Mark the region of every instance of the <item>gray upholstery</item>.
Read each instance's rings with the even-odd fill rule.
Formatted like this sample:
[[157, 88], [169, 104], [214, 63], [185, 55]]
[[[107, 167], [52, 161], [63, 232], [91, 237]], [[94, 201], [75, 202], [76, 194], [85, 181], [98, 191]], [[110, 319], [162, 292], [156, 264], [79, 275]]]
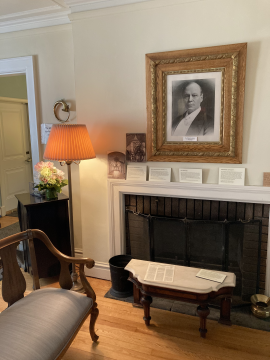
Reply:
[[92, 300], [84, 295], [61, 289], [47, 288], [35, 291], [17, 302], [9, 308], [3, 311], [0, 315], [0, 360], [51, 360], [56, 359], [71, 338], [82, 321], [92, 306]]

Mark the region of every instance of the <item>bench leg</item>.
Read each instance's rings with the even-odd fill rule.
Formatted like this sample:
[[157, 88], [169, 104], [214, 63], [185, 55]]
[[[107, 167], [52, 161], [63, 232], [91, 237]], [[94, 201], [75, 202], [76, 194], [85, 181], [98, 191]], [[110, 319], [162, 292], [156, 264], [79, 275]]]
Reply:
[[144, 310], [144, 315], [143, 320], [144, 320], [146, 325], [149, 326], [150, 324], [151, 317], [150, 316], [150, 304], [152, 303], [152, 299], [151, 296], [149, 296], [143, 295], [140, 301], [143, 306]]
[[134, 283], [133, 286], [133, 296], [134, 298], [133, 307], [137, 307], [142, 308], [142, 304], [140, 302], [140, 298], [141, 296], [139, 288], [138, 289]]
[[89, 327], [90, 335], [92, 339], [93, 342], [96, 342], [98, 340], [99, 336], [96, 335], [95, 330], [95, 323], [99, 314], [99, 309], [97, 307], [97, 303], [94, 303], [92, 308]]
[[210, 313], [210, 311], [207, 304], [203, 304], [197, 307], [197, 312], [200, 318], [200, 329], [199, 327], [200, 335], [201, 337], [205, 338], [206, 336], [207, 331], [206, 326], [206, 319], [207, 317]]
[[230, 325], [232, 325], [230, 318], [231, 304], [231, 298], [222, 298], [221, 301], [220, 316], [219, 323], [226, 325], [232, 326]]

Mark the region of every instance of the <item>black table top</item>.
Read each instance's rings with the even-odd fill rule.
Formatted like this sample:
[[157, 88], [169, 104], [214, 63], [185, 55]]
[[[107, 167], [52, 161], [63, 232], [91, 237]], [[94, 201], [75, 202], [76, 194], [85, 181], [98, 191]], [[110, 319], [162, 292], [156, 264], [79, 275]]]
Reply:
[[34, 206], [43, 203], [51, 203], [56, 201], [67, 200], [69, 199], [69, 197], [61, 193], [62, 194], [58, 194], [58, 199], [52, 200], [46, 200], [46, 198], [44, 197], [39, 197], [31, 195], [29, 194], [31, 193], [21, 193], [23, 194], [19, 194], [15, 195], [15, 196], [21, 204], [27, 207], [28, 206]]

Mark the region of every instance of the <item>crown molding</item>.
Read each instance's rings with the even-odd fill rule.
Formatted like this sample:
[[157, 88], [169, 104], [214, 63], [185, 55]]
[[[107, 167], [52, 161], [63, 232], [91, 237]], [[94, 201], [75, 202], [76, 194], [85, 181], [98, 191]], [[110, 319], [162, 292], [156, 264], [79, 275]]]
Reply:
[[[72, 22], [78, 21], [89, 18], [93, 18], [101, 16], [108, 16], [114, 14], [130, 12], [139, 11], [149, 10], [162, 7], [177, 6], [188, 3], [207, 1], [205, 0], [136, 0], [98, 0], [94, 1], [88, 0], [87, 4], [76, 7], [74, 4], [80, 2], [86, 3], [86, 0], [65, 0], [73, 3], [71, 5], [70, 3], [71, 13], [69, 17]], [[100, 7], [92, 8], [87, 11], [87, 9], [90, 5], [90, 1], [93, 4]], [[99, 6], [103, 3], [103, 7]]]
[[139, 3], [150, 1], [156, 1], [154, 0], [65, 0], [66, 4], [70, 7], [72, 13], [87, 11], [102, 9], [110, 7], [120, 6]]
[[21, 18], [28, 17], [32, 14], [35, 14], [36, 16], [41, 13], [47, 12], [53, 12], [58, 10], [62, 8], [58, 5], [54, 5], [48, 7], [36, 9], [29, 10], [16, 13], [13, 13], [0, 16], [0, 21], [7, 19]]
[[121, 11], [130, 11], [146, 9], [157, 7], [176, 5], [183, 3], [206, 1], [204, 0], [54, 0], [57, 5], [15, 13], [0, 16], [0, 34], [47, 27], [68, 24], [75, 20], [109, 14]]
[[59, 5], [54, 5], [47, 7], [38, 9], [34, 9], [26, 11], [4, 15], [0, 16], [0, 33], [5, 33], [24, 30], [32, 29], [37, 28], [41, 28], [51, 26], [61, 25], [71, 23], [68, 16], [71, 12], [69, 8], [64, 8]]

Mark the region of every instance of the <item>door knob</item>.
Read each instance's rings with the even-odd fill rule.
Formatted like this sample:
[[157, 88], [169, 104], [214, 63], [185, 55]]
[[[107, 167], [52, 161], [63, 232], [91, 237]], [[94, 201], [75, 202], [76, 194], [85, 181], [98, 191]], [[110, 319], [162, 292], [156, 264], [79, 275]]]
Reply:
[[26, 162], [31, 162], [32, 160], [33, 159], [29, 157], [29, 158], [24, 161]]

